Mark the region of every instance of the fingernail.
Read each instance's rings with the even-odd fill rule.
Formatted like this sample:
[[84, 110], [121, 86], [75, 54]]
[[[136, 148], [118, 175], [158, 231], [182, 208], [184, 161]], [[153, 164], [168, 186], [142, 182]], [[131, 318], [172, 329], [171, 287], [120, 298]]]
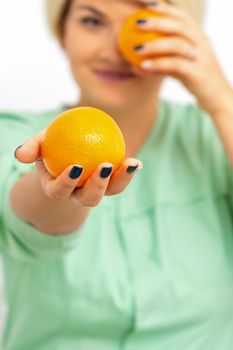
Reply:
[[139, 165], [138, 164], [134, 166], [129, 166], [127, 169], [127, 173], [131, 174], [136, 171]]
[[147, 23], [148, 22], [144, 19], [138, 19], [136, 23], [140, 25], [143, 25]]
[[146, 7], [147, 6], [153, 7], [158, 5], [159, 3], [156, 1], [149, 1], [146, 3]]
[[74, 180], [78, 179], [81, 175], [83, 171], [83, 168], [80, 166], [73, 166], [73, 167], [70, 172], [69, 175], [69, 177], [73, 180]]
[[100, 173], [100, 177], [104, 179], [108, 178], [111, 173], [113, 168], [111, 167], [103, 167]]
[[143, 49], [144, 47], [144, 45], [137, 45], [139, 46], [135, 46], [134, 49], [135, 51], [139, 51]]
[[22, 147], [22, 145], [21, 145], [17, 147], [14, 152], [14, 156], [17, 160], [16, 154], [18, 149]]
[[148, 60], [147, 61], [143, 61], [141, 64], [141, 67], [144, 69], [149, 69], [153, 67], [153, 62]]

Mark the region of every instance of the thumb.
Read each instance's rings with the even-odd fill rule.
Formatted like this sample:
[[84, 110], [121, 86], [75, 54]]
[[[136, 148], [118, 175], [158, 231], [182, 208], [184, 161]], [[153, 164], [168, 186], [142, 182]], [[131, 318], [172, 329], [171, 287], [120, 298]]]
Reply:
[[43, 130], [39, 132], [33, 137], [20, 146], [16, 148], [15, 153], [14, 151], [15, 158], [19, 161], [23, 163], [31, 163], [35, 161], [39, 158], [41, 157], [40, 150], [41, 143], [45, 132], [45, 130]]

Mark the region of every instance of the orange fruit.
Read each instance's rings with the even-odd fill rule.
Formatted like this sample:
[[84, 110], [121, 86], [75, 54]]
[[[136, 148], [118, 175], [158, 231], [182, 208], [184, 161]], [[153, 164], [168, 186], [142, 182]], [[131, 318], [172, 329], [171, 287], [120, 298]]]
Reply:
[[145, 19], [153, 17], [159, 17], [162, 15], [148, 9], [140, 9], [127, 18], [122, 27], [119, 34], [118, 42], [118, 46], [121, 53], [124, 58], [130, 63], [139, 68], [143, 60], [152, 57], [150, 56], [144, 56], [146, 55], [140, 56], [134, 49], [134, 47], [141, 45], [147, 42], [155, 40], [162, 37], [162, 35], [155, 32], [146, 31], [140, 28], [137, 24], [137, 20], [141, 19]]
[[120, 129], [114, 120], [107, 114], [99, 109], [88, 107], [80, 107], [65, 111], [53, 120], [47, 129], [41, 147], [42, 158], [47, 169], [52, 176], [57, 177], [70, 165], [81, 165], [84, 170], [79, 180], [78, 186], [81, 187], [96, 169], [101, 162], [109, 162], [114, 165], [112, 175], [121, 165], [125, 156], [125, 144], [123, 136]]

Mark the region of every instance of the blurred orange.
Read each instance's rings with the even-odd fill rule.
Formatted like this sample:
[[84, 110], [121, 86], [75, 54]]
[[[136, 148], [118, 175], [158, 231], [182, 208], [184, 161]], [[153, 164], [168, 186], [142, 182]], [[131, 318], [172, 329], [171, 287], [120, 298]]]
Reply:
[[157, 13], [151, 10], [147, 9], [140, 9], [127, 18], [122, 27], [120, 32], [119, 37], [118, 43], [119, 49], [125, 59], [130, 63], [139, 68], [142, 62], [152, 56], [144, 56], [146, 55], [140, 56], [134, 49], [134, 47], [142, 45], [147, 42], [155, 40], [163, 36], [155, 32], [146, 31], [140, 28], [137, 24], [137, 20], [141, 19], [145, 19], [153, 17], [158, 17], [162, 15]]
[[84, 169], [77, 186], [81, 187], [94, 171], [101, 162], [109, 162], [113, 164], [113, 170], [112, 175], [121, 165], [125, 156], [125, 143], [121, 131], [115, 121], [107, 114], [99, 109], [88, 107], [81, 107], [72, 109], [66, 111], [54, 119], [47, 129], [41, 148], [42, 156], [45, 165], [50, 174], [57, 178], [69, 165], [81, 165]]

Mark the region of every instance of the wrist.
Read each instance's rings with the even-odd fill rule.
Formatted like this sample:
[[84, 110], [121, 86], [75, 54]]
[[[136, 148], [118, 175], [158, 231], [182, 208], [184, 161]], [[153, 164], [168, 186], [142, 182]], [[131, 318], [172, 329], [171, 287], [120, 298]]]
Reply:
[[233, 90], [232, 88], [228, 88], [230, 89], [223, 94], [222, 93], [222, 98], [220, 98], [216, 100], [213, 108], [211, 109], [210, 114], [213, 120], [223, 119], [221, 118], [232, 116], [233, 119]]

